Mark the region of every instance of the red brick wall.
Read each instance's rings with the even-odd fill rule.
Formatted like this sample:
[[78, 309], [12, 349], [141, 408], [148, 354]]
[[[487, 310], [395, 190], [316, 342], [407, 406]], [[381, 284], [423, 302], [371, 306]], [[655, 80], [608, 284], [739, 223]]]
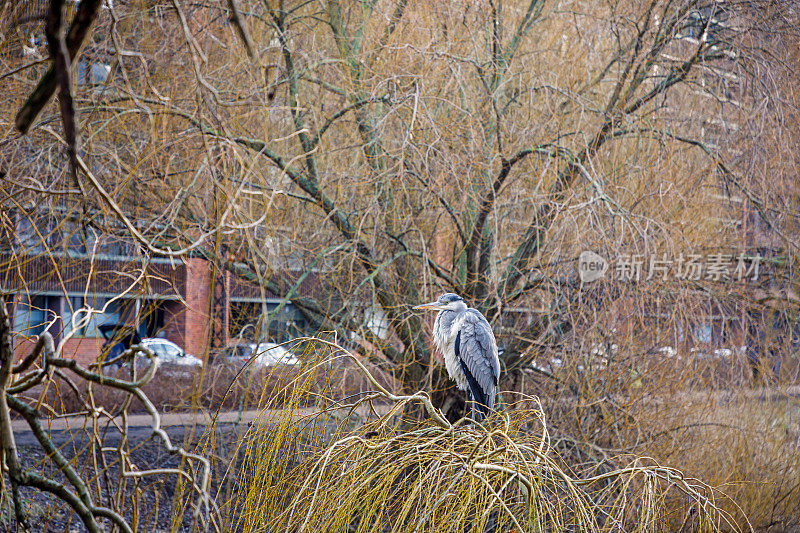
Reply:
[[161, 304], [164, 314], [164, 325], [159, 335], [164, 337], [180, 346], [184, 347], [186, 341], [185, 336], [185, 309], [183, 305], [180, 301], [166, 301]]
[[[79, 337], [69, 339], [65, 344], [62, 351], [62, 357], [69, 359], [73, 358], [77, 360], [79, 364], [85, 366], [97, 360], [101, 350], [104, 339], [100, 338], [86, 338]], [[14, 351], [17, 359], [21, 359], [27, 355], [33, 348], [36, 342], [36, 336], [29, 339], [22, 339], [18, 337]]]
[[211, 277], [211, 270], [208, 262], [202, 259], [194, 258], [188, 260], [186, 271], [186, 308], [184, 312], [184, 336], [182, 345], [187, 352], [205, 360], [207, 357], [210, 323], [208, 312], [210, 304], [210, 296], [209, 292]]
[[227, 271], [224, 274], [225, 284], [224, 282], [225, 290], [225, 298], [224, 300], [226, 308], [222, 314], [224, 338], [223, 344], [227, 345], [227, 344], [230, 339], [230, 307], [232, 291], [232, 281], [233, 276], [231, 272]]
[[101, 352], [101, 348], [105, 340], [101, 338], [86, 338], [78, 337], [67, 340], [62, 351], [62, 357], [76, 359], [78, 363], [84, 366], [96, 361]]

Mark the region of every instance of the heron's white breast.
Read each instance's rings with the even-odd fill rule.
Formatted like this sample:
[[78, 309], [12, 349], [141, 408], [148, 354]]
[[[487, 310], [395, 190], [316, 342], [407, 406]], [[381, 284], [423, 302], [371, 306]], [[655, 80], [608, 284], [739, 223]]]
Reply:
[[450, 378], [455, 381], [458, 389], [463, 390], [467, 390], [468, 386], [467, 378], [461, 368], [457, 357], [455, 353], [455, 340], [464, 320], [463, 318], [456, 319], [452, 324], [450, 328], [440, 327], [440, 322], [441, 312], [437, 316], [434, 328], [434, 343], [443, 355], [446, 369]]

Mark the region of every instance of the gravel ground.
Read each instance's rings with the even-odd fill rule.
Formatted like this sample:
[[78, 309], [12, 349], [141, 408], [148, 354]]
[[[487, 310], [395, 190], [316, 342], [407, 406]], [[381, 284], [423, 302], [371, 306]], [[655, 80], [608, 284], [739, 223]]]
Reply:
[[[146, 532], [171, 531], [174, 505], [187, 500], [188, 494], [181, 494], [176, 502], [176, 475], [146, 477], [135, 492], [133, 481], [126, 481], [126, 495], [121, 497], [125, 510], [124, 516], [130, 524], [136, 523], [135, 530]], [[24, 486], [21, 490], [31, 532], [83, 532], [87, 529], [69, 507], [50, 495]], [[128, 439], [131, 460], [139, 470], [158, 468], [179, 468], [181, 460], [179, 456], [168, 452], [159, 437], [151, 438], [151, 430], [146, 427], [130, 428]], [[89, 476], [94, 455], [91, 451], [90, 434], [83, 432], [56, 431], [51, 433], [54, 442], [66, 458], [76, 465], [84, 481]], [[22, 466], [62, 482], [66, 481], [61, 474], [52, 470], [49, 462], [45, 463], [45, 455], [30, 431], [16, 434], [18, 450]], [[226, 424], [216, 428], [215, 443], [216, 464], [211, 473], [224, 471], [223, 458], [232, 456], [233, 444], [239, 442], [245, 426]], [[98, 490], [105, 496], [118, 493], [118, 468], [113, 463], [118, 456], [115, 452], [107, 451], [103, 454], [109, 463], [108, 475], [92, 481], [93, 497], [97, 506], [96, 495]], [[180, 445], [191, 452], [206, 429], [203, 425], [193, 429], [179, 426], [165, 429], [175, 445]], [[13, 520], [9, 521], [9, 508], [6, 504], [0, 514], [0, 532], [14, 531]], [[111, 431], [103, 437], [103, 448], [116, 448], [120, 442], [120, 433]], [[178, 531], [191, 531], [192, 515], [187, 508]], [[212, 476], [212, 495], [217, 493], [218, 478]], [[135, 520], [132, 511], [135, 506], [140, 510]], [[100, 521], [101, 527], [108, 528], [108, 522]], [[138, 492], [138, 501], [134, 503], [132, 496]]]
[[[196, 494], [176, 491], [177, 478], [175, 474], [146, 477], [135, 491], [133, 480], [126, 480], [124, 496], [119, 496], [119, 486], [116, 448], [120, 445], [120, 433], [114, 429], [100, 435], [107, 465], [106, 474], [92, 480], [94, 459], [101, 454], [92, 452], [91, 434], [79, 429], [51, 430], [50, 435], [55, 445], [89, 486], [94, 503], [118, 508], [107, 503], [108, 494], [122, 502], [123, 516], [136, 532], [153, 532], [172, 531], [176, 505], [185, 505], [185, 510], [176, 531], [197, 531], [191, 508], [187, 503], [195, 500]], [[213, 432], [205, 425], [174, 425], [164, 428], [173, 444], [190, 452], [201, 453], [198, 443], [213, 441], [213, 453], [203, 452], [205, 457], [212, 457], [211, 494], [217, 506], [223, 506], [230, 485], [219, 487], [226, 472], [233, 472], [228, 481], [245, 482], [246, 470], [242, 467], [244, 443], [250, 425], [261, 423], [248, 412], [244, 418], [253, 422], [215, 424]], [[87, 529], [68, 506], [54, 496], [23, 486], [21, 493], [31, 532], [83, 532]], [[160, 468], [186, 468], [178, 455], [169, 453], [159, 437], [153, 437], [149, 425], [129, 427], [127, 439], [130, 460], [139, 471]], [[15, 438], [22, 467], [64, 483], [72, 491], [62, 474], [54, 468], [31, 432], [15, 428]], [[298, 460], [322, 442], [308, 442], [306, 433], [301, 431], [284, 453]], [[338, 424], [350, 425], [348, 419], [329, 414], [312, 418], [304, 424], [322, 424], [327, 426], [323, 434], [331, 435]], [[10, 503], [6, 499], [0, 513], [0, 532], [15, 531], [13, 519], [9, 520]], [[365, 406], [359, 414], [353, 414], [353, 423], [369, 413]], [[99, 522], [103, 530], [108, 529], [110, 523], [104, 520]], [[235, 420], [235, 412], [229, 417], [221, 415], [220, 420]], [[236, 516], [228, 517], [228, 523], [237, 523]], [[377, 406], [378, 411], [385, 412], [389, 406]], [[62, 419], [58, 427], [67, 427]], [[96, 497], [98, 493], [102, 495], [102, 502]], [[270, 439], [261, 432], [263, 439]], [[131, 500], [135, 493], [137, 501]], [[73, 428], [78, 424], [70, 423]]]

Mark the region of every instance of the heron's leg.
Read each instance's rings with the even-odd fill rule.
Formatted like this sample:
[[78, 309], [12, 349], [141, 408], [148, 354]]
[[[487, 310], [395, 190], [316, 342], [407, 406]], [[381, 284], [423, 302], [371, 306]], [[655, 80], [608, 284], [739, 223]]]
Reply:
[[473, 422], [481, 422], [481, 414], [474, 396], [471, 391], [467, 395], [467, 399], [471, 407], [471, 418]]
[[472, 422], [476, 421], [476, 404], [474, 399], [470, 393], [468, 400], [470, 404], [471, 409], [471, 413], [470, 418], [474, 421]]

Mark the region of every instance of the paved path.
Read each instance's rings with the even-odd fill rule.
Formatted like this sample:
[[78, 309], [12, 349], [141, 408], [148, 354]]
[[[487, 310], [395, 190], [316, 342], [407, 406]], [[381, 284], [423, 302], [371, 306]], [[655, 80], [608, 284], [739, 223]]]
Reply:
[[[88, 419], [84, 416], [72, 416], [39, 420], [51, 440], [58, 446], [70, 443], [86, 443], [91, 433]], [[185, 413], [169, 413], [161, 415], [161, 428], [165, 430], [175, 444], [179, 444], [190, 431], [195, 435], [203, 434], [211, 425], [213, 417], [201, 412]], [[245, 429], [260, 415], [256, 409], [242, 412], [235, 411], [221, 412], [216, 418], [216, 429], [224, 431], [235, 431], [236, 426]], [[127, 440], [132, 443], [144, 441], [153, 436], [152, 427], [152, 416], [145, 414], [133, 414], [128, 416]], [[122, 416], [113, 418], [113, 423], [107, 418], [99, 418], [99, 431], [106, 445], [113, 446], [119, 442], [121, 434], [114, 426], [122, 424]], [[21, 446], [38, 446], [38, 441], [24, 420], [19, 419], [12, 422], [16, 445]], [[269, 411], [263, 415], [269, 417]]]
[[[216, 422], [221, 424], [240, 423], [247, 424], [253, 421], [261, 411], [256, 410], [241, 411], [227, 411], [218, 413], [215, 418], [213, 413], [201, 412], [178, 412], [161, 414], [161, 427], [188, 426], [198, 425], [203, 426], [209, 426], [216, 417]], [[87, 422], [87, 418], [83, 415], [66, 417], [44, 418], [40, 419], [42, 426], [53, 431], [60, 431], [72, 429], [82, 429]], [[128, 414], [128, 427], [152, 427], [153, 419], [149, 414]], [[12, 420], [12, 429], [15, 433], [30, 430], [28, 425], [23, 419]], [[113, 419], [115, 423], [122, 424], [122, 417], [118, 416]], [[101, 423], [105, 424], [110, 420], [107, 418], [100, 418]], [[263, 416], [269, 416], [272, 412], [265, 412]]]
[[[246, 428], [258, 418], [266, 423], [278, 416], [285, 416], [285, 410], [281, 409], [226, 411], [217, 413], [199, 412], [180, 412], [161, 414], [160, 426], [173, 438], [180, 438], [192, 428], [203, 432], [214, 423], [218, 430], [230, 431], [237, 427]], [[39, 421], [56, 444], [80, 441], [89, 434], [88, 419], [84, 416], [43, 418]], [[147, 414], [130, 414], [127, 419], [128, 425], [128, 440], [139, 441], [149, 438], [152, 434], [153, 418]], [[32, 445], [38, 442], [26, 422], [21, 419], [12, 420], [12, 429], [15, 435], [15, 440], [18, 445]], [[99, 418], [100, 433], [107, 427], [112, 430], [102, 438], [117, 441], [120, 433], [113, 428], [122, 424], [122, 416], [116, 416], [111, 424], [108, 418]], [[317, 408], [296, 409], [293, 417], [300, 418], [323, 412]], [[374, 408], [379, 416], [389, 411], [390, 405], [375, 404]], [[365, 418], [370, 412], [369, 405], [361, 405], [355, 413]]]
[[[281, 409], [265, 410], [226, 411], [217, 413], [201, 412], [178, 412], [161, 414], [161, 426], [173, 436], [188, 428], [205, 428], [211, 426], [213, 422], [219, 426], [249, 425], [260, 415], [266, 421], [285, 412]], [[788, 387], [723, 390], [710, 392], [702, 391], [693, 392], [698, 401], [723, 401], [739, 398], [743, 396], [758, 399], [762, 401], [777, 401], [800, 398], [800, 385], [793, 385]], [[41, 425], [60, 441], [69, 440], [79, 434], [86, 432], [87, 417], [83, 416], [41, 418]], [[129, 437], [146, 438], [150, 436], [153, 420], [149, 414], [129, 414], [128, 419]], [[11, 422], [18, 443], [34, 443], [35, 439], [26, 422], [20, 418]], [[304, 409], [297, 412], [295, 416], [306, 416], [314, 413], [314, 409]], [[389, 410], [389, 405], [375, 405], [380, 416]], [[364, 417], [369, 407], [361, 405], [357, 413]], [[100, 422], [103, 427], [110, 423], [108, 418], [100, 418]], [[113, 419], [116, 424], [122, 424], [122, 417], [118, 416]]]

